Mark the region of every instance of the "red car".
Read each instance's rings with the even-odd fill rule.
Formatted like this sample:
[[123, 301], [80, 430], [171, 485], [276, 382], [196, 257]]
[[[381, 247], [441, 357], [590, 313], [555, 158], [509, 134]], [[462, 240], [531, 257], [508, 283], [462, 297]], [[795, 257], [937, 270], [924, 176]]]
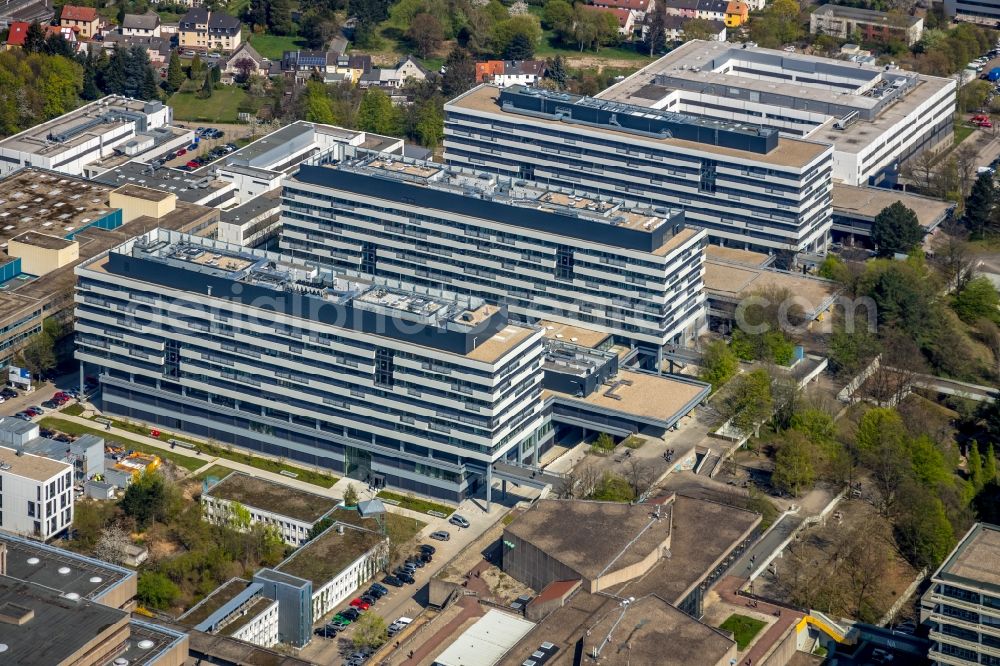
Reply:
[[359, 598], [356, 598], [351, 601], [349, 605], [354, 608], [361, 610], [366, 611], [370, 608], [369, 604]]
[[57, 399], [61, 399], [64, 398], [68, 399], [72, 396], [70, 396], [66, 393], [61, 391], [57, 391], [59, 392], [54, 393], [53, 397]]
[[200, 167], [199, 163], [194, 161], [190, 161], [185, 165], [192, 169], [195, 169]]
[[187, 150], [185, 148], [181, 148], [176, 151], [176, 156], [182, 156], [186, 154]]

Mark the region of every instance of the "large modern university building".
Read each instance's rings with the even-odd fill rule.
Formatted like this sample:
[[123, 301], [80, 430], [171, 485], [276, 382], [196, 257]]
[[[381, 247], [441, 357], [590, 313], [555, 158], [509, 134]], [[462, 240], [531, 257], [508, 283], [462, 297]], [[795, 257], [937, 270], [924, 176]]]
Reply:
[[481, 481], [489, 481], [493, 462], [504, 459], [520, 462], [551, 435], [541, 396], [543, 330], [509, 323], [506, 308], [427, 288], [411, 289], [344, 278], [278, 254], [249, 249], [157, 228], [77, 267], [77, 359], [98, 369], [103, 390], [100, 409], [268, 454], [329, 468], [350, 477], [456, 501], [475, 492]]
[[853, 186], [894, 184], [901, 164], [921, 152], [951, 145], [957, 86], [953, 79], [927, 76], [915, 72], [736, 44], [692, 40], [596, 96], [608, 102], [626, 103], [652, 110], [664, 110], [737, 123], [747, 123], [779, 131], [783, 137], [806, 139], [833, 146], [832, 179]]
[[445, 105], [445, 157], [448, 164], [482, 169], [514, 178], [572, 187], [597, 196], [621, 196], [634, 205], [683, 208], [687, 224], [706, 229], [714, 243], [767, 251], [823, 252], [828, 244], [831, 221], [830, 203], [833, 148], [827, 144], [784, 136], [775, 128], [763, 127], [753, 121], [718, 120], [644, 106], [519, 86], [500, 89], [482, 84]]
[[284, 186], [282, 249], [298, 259], [328, 265], [344, 275], [393, 279], [425, 288], [442, 287], [463, 296], [483, 298], [532, 323], [543, 320], [587, 327], [614, 337], [617, 342], [648, 351], [647, 359], [657, 356], [665, 345], [685, 343], [705, 326], [703, 275], [705, 232], [685, 226], [683, 213], [669, 208], [631, 205], [609, 194], [593, 195], [564, 187], [348, 148], [342, 160], [327, 162], [322, 155], [300, 169]]

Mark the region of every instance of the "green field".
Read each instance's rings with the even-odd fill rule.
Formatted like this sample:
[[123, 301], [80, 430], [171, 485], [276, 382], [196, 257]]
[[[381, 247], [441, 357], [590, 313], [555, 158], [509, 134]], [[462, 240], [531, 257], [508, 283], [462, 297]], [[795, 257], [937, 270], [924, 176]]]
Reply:
[[250, 43], [257, 52], [262, 56], [274, 61], [280, 61], [284, 51], [289, 51], [305, 49], [305, 41], [300, 38], [292, 36], [282, 36], [262, 34], [255, 34], [250, 39]]
[[733, 614], [720, 625], [720, 629], [732, 632], [739, 651], [743, 651], [753, 640], [760, 631], [766, 626], [765, 622], [746, 616], [738, 614]]
[[87, 426], [55, 417], [44, 417], [39, 422], [40, 426], [76, 436], [87, 434], [92, 434], [102, 438], [109, 443], [116, 443], [126, 448], [143, 453], [159, 456], [161, 459], [168, 460], [189, 471], [194, 471], [204, 466], [205, 461], [201, 459], [176, 453], [171, 451], [167, 451], [116, 435], [111, 434], [100, 428]]
[[385, 500], [390, 500], [391, 504], [397, 505], [403, 508], [423, 513], [427, 513], [433, 511], [440, 513], [446, 516], [450, 516], [455, 510], [454, 508], [427, 500], [411, 496], [395, 493], [388, 491], [382, 491], [378, 493], [378, 497]]
[[174, 119], [179, 121], [217, 123], [233, 123], [237, 122], [240, 104], [247, 98], [247, 92], [238, 86], [217, 85], [211, 97], [206, 99], [199, 98], [196, 92], [179, 92], [172, 95], [168, 101], [168, 105], [173, 108]]
[[963, 123], [956, 123], [954, 127], [954, 145], [957, 146], [965, 140], [976, 129], [973, 127]]

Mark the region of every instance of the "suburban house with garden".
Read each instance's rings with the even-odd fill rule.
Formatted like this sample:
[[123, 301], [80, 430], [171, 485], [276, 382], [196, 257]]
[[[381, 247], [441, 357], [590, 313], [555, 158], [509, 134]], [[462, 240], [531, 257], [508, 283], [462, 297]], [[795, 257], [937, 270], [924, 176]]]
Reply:
[[238, 49], [241, 43], [241, 23], [238, 19], [223, 12], [211, 11], [203, 7], [196, 7], [191, 9], [180, 19], [178, 29], [178, 44], [181, 49], [197, 51], [217, 51], [230, 53]]

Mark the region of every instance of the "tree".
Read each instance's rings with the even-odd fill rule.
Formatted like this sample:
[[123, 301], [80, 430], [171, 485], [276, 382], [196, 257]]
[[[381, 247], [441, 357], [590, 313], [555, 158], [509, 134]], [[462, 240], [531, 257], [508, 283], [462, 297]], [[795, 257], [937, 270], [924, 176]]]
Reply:
[[797, 496], [804, 490], [811, 488], [815, 479], [815, 473], [812, 460], [813, 456], [812, 448], [804, 435], [795, 431], [790, 431], [776, 454], [772, 483], [775, 487], [793, 496]]
[[354, 627], [353, 643], [356, 649], [374, 649], [384, 644], [388, 638], [387, 633], [387, 626], [384, 618], [372, 612], [366, 612], [354, 623]]
[[159, 96], [159, 89], [156, 75], [151, 67], [147, 66], [143, 71], [143, 78], [140, 90], [139, 98], [148, 101], [158, 100]]
[[326, 92], [325, 86], [321, 83], [313, 81], [306, 82], [306, 88], [303, 96], [304, 110], [304, 119], [310, 122], [326, 124], [335, 124], [336, 119], [333, 112], [330, 100]]
[[713, 391], [717, 391], [720, 387], [732, 378], [739, 371], [739, 360], [726, 343], [720, 340], [711, 343], [707, 346], [702, 357], [700, 379], [711, 384]]
[[561, 55], [558, 55], [547, 62], [547, 77], [556, 84], [557, 88], [561, 89], [565, 87], [567, 79], [567, 75], [565, 65], [565, 61]]
[[967, 459], [967, 467], [969, 480], [975, 493], [979, 492], [985, 484], [982, 457], [979, 451], [978, 444], [973, 440], [969, 446], [969, 451]]
[[416, 15], [412, 20], [405, 36], [413, 45], [418, 55], [422, 58], [428, 58], [439, 48], [444, 38], [444, 31], [439, 19], [431, 14], [425, 12]]
[[268, 26], [268, 0], [251, 0], [246, 15], [246, 19], [252, 28], [258, 26], [265, 28]]
[[453, 98], [471, 89], [475, 84], [476, 78], [475, 63], [467, 50], [457, 46], [450, 53], [444, 64], [445, 70], [442, 80], [442, 91], [446, 98]]
[[31, 338], [30, 342], [18, 353], [18, 365], [26, 368], [36, 377], [40, 377], [56, 366], [55, 340], [43, 330]]
[[612, 451], [615, 447], [615, 443], [613, 438], [610, 434], [601, 432], [603, 433], [599, 433], [592, 444], [592, 448], [597, 451], [604, 453]]
[[685, 41], [694, 40], [709, 40], [715, 32], [712, 28], [711, 24], [708, 20], [702, 19], [692, 19], [685, 22], [682, 27]]
[[914, 211], [903, 205], [899, 200], [884, 209], [875, 217], [872, 227], [872, 239], [877, 249], [879, 256], [891, 256], [897, 253], [908, 253], [920, 244], [924, 234]]
[[527, 35], [519, 32], [513, 35], [504, 50], [504, 58], [511, 60], [529, 60], [533, 58], [535, 46]]
[[746, 435], [752, 433], [756, 436], [759, 432], [759, 428], [770, 415], [773, 407], [773, 400], [771, 392], [770, 378], [765, 370], [760, 369], [741, 375], [732, 382], [732, 389], [725, 397], [723, 405], [724, 412], [731, 421], [731, 425]]
[[646, 30], [643, 39], [643, 48], [651, 57], [665, 48], [666, 44], [667, 18], [665, 3], [657, 3], [652, 12], [647, 13], [646, 24]]
[[156, 471], [145, 471], [132, 481], [121, 498], [119, 506], [126, 515], [134, 518], [139, 529], [145, 529], [154, 520], [164, 521], [179, 512], [182, 501], [175, 487], [166, 481], [162, 474]]
[[857, 436], [857, 445], [865, 466], [871, 471], [872, 480], [879, 500], [877, 506], [882, 516], [891, 516], [897, 503], [899, 490], [904, 480], [910, 475], [910, 461], [904, 445], [905, 431], [901, 418], [895, 410], [887, 408], [874, 408], [864, 414], [859, 425]]
[[983, 461], [983, 479], [985, 484], [995, 483], [998, 479], [998, 466], [993, 444], [991, 442], [987, 448], [987, 453]]
[[565, 30], [571, 30], [574, 19], [574, 12], [572, 4], [564, 0], [549, 0], [544, 5], [542, 16], [542, 21], [545, 26], [557, 32]]
[[271, 32], [277, 35], [291, 35], [294, 31], [294, 25], [291, 18], [291, 9], [289, 0], [271, 0], [268, 3], [268, 26]]
[[117, 509], [113, 503], [93, 501], [76, 501], [73, 512], [73, 532], [72, 537], [85, 549], [93, 548], [101, 537], [105, 528]]
[[987, 235], [991, 228], [994, 207], [996, 204], [997, 196], [993, 175], [987, 172], [980, 175], [972, 186], [970, 196], [966, 201], [965, 212], [963, 220], [973, 239], [982, 239]]
[[128, 531], [118, 524], [112, 524], [104, 529], [94, 548], [94, 556], [98, 559], [117, 565], [124, 564], [128, 554], [128, 548], [133, 544]]
[[414, 110], [416, 114], [416, 121], [413, 132], [421, 145], [432, 149], [437, 147], [443, 141], [444, 133], [444, 119], [442, 103], [436, 98], [434, 100], [417, 106]]
[[399, 127], [399, 121], [397, 112], [388, 94], [377, 88], [369, 88], [364, 93], [358, 110], [356, 122], [357, 128], [364, 131], [387, 135], [395, 135]]
[[237, 501], [233, 501], [229, 504], [228, 513], [227, 525], [232, 529], [236, 531], [243, 532], [250, 528], [252, 520], [251, 513], [247, 507]]
[[184, 75], [178, 52], [175, 48], [171, 53], [169, 61], [167, 75], [164, 86], [168, 93], [172, 93], [178, 91], [183, 83]]
[[314, 50], [324, 50], [329, 41], [340, 33], [340, 25], [335, 14], [331, 11], [318, 10], [314, 8], [304, 13], [299, 23], [299, 36], [305, 40], [305, 47]]
[[21, 48], [27, 53], [40, 53], [44, 51], [46, 45], [45, 41], [46, 37], [45, 32], [42, 27], [38, 22], [32, 22], [26, 32], [24, 42]]
[[538, 18], [530, 14], [526, 14], [511, 17], [497, 24], [494, 30], [493, 39], [493, 50], [498, 53], [506, 53], [508, 49], [516, 38], [533, 54], [534, 48], [541, 40], [542, 32]]
[[960, 188], [961, 195], [963, 198], [967, 196], [976, 176], [976, 171], [978, 163], [978, 148], [970, 144], [962, 144], [952, 152], [952, 156], [954, 157]]
[[355, 488], [353, 482], [346, 487], [343, 499], [344, 505], [349, 507], [358, 505], [359, 500], [359, 496]]
[[625, 466], [625, 474], [636, 498], [640, 497], [650, 490], [655, 479], [655, 474], [649, 462], [641, 460], [633, 456], [628, 459]]
[[180, 588], [164, 574], [153, 571], [142, 571], [139, 576], [136, 594], [139, 601], [148, 606], [163, 610], [168, 609], [180, 595]]
[[369, 46], [373, 43], [375, 36], [374, 30], [377, 24], [388, 18], [390, 0], [348, 0], [348, 15], [354, 17], [356, 22], [354, 36], [355, 45], [363, 47]]
[[233, 64], [236, 70], [234, 78], [235, 82], [241, 85], [247, 83], [250, 77], [256, 69], [256, 65], [252, 59], [248, 57], [242, 57]]
[[955, 295], [952, 301], [952, 307], [961, 320], [969, 324], [973, 324], [982, 319], [986, 319], [1000, 325], [1000, 294], [987, 277], [979, 277], [969, 281], [962, 290]]
[[636, 495], [631, 485], [627, 479], [619, 475], [606, 470], [600, 477], [589, 496], [589, 499], [600, 501], [606, 501], [627, 503], [636, 500]]
[[60, 34], [50, 34], [45, 38], [44, 52], [49, 55], [61, 56], [67, 58], [72, 58], [76, 56], [71, 43]]
[[896, 542], [905, 558], [916, 567], [935, 567], [945, 558], [954, 546], [955, 538], [942, 501], [914, 483], [908, 483], [902, 488], [900, 506], [903, 512], [895, 521]]
[[209, 68], [205, 73], [205, 77], [199, 96], [204, 99], [210, 98], [212, 96], [214, 89], [214, 82], [212, 72], [212, 68]]

